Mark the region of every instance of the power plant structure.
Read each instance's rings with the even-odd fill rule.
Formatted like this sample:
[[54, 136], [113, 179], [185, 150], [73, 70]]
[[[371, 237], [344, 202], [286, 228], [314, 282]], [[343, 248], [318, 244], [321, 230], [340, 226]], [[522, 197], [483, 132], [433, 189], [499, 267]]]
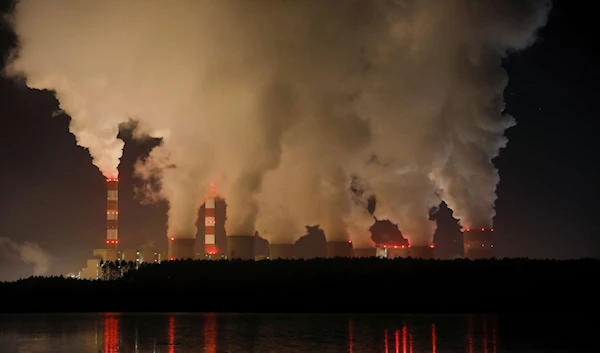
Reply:
[[350, 258], [354, 256], [353, 246], [351, 241], [328, 241], [326, 244], [327, 258], [345, 257]]
[[205, 199], [205, 214], [204, 221], [205, 239], [204, 252], [207, 259], [219, 258], [219, 250], [216, 244], [216, 233], [215, 231], [216, 221], [215, 203], [216, 191], [214, 184], [211, 184], [208, 195]]
[[255, 260], [254, 245], [254, 235], [227, 235], [227, 259], [234, 260], [234, 259], [245, 260]]
[[374, 247], [370, 248], [360, 248], [354, 249], [354, 257], [359, 258], [365, 258], [376, 257], [377, 255], [377, 249]]
[[269, 244], [269, 259], [273, 260], [276, 259], [295, 259], [294, 248], [294, 244]]
[[494, 228], [485, 229], [487, 228], [474, 229], [466, 228], [463, 232], [463, 236], [464, 254], [467, 259], [484, 259], [493, 257], [493, 249], [494, 247], [493, 240]]
[[427, 260], [434, 259], [434, 245], [431, 245], [427, 246], [409, 246], [408, 249], [408, 253], [409, 257], [416, 259], [425, 259]]
[[169, 239], [168, 246], [168, 256], [169, 260], [177, 260], [196, 259], [195, 250], [196, 234], [189, 234], [184, 237], [180, 235], [176, 236], [178, 237], [173, 236]]

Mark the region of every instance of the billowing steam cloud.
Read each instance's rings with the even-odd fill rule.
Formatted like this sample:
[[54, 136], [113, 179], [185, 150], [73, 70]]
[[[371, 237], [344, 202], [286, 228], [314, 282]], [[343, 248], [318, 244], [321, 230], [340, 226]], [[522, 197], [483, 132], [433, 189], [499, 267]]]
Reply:
[[72, 117], [71, 128], [81, 146], [88, 148], [96, 166], [108, 177], [116, 174], [124, 143], [116, 138], [119, 125], [132, 119], [138, 121], [137, 135], [162, 138], [162, 142], [136, 170], [141, 177], [161, 179], [161, 195], [170, 202], [169, 229], [171, 237], [194, 237], [196, 212], [212, 178], [226, 176], [218, 185], [228, 205], [227, 234], [252, 234], [257, 226], [274, 243], [294, 242], [306, 224], [320, 224], [329, 240], [363, 239], [369, 245], [368, 228], [374, 221], [348, 190], [353, 176], [358, 176], [377, 198], [377, 216], [396, 222], [412, 244], [429, 243], [436, 226], [429, 219], [429, 213], [443, 198], [463, 224], [491, 224], [498, 174], [491, 161], [505, 143], [504, 130], [514, 124], [511, 118], [502, 115], [502, 91], [507, 80], [500, 66], [500, 57], [508, 50], [527, 47], [546, 18], [549, 2], [544, 0], [404, 0], [296, 0], [237, 0], [169, 1], [160, 0], [102, 1], [63, 0], [49, 1], [20, 0], [12, 22], [21, 44], [7, 72], [25, 77], [29, 87], [55, 91], [62, 109]]
[[39, 276], [47, 274], [53, 258], [43, 250], [39, 245], [30, 242], [18, 243], [7, 238], [0, 237], [0, 255], [4, 258], [13, 254], [17, 254], [20, 261], [27, 265], [33, 266], [33, 276]]

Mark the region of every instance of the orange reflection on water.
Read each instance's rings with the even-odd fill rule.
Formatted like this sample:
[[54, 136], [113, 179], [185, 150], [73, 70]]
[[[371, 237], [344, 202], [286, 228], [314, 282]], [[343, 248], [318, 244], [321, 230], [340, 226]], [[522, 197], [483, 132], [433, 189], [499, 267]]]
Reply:
[[118, 316], [111, 314], [106, 314], [104, 321], [104, 353], [119, 353], [119, 348], [118, 344], [119, 342], [119, 320]]
[[210, 313], [205, 315], [204, 316], [204, 320], [203, 331], [205, 343], [205, 353], [217, 353], [217, 319], [215, 313]]
[[399, 337], [400, 333], [399, 330], [396, 330], [395, 333], [395, 353], [399, 353], [400, 352], [399, 348], [400, 344], [400, 340]]
[[170, 316], [169, 318], [168, 327], [168, 339], [169, 353], [174, 353], [175, 351], [175, 320], [174, 316]]

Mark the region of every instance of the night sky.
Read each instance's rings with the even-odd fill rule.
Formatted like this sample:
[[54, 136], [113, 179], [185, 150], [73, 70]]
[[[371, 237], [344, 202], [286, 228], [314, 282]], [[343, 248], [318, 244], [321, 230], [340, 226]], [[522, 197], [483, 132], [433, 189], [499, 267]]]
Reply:
[[[599, 176], [596, 153], [600, 150], [594, 122], [600, 95], [598, 59], [593, 53], [600, 50], [597, 40], [592, 38], [594, 18], [592, 12], [581, 8], [581, 3], [569, 1], [556, 1], [548, 25], [541, 31], [539, 41], [526, 51], [509, 57], [504, 63], [511, 79], [505, 94], [508, 113], [516, 117], [518, 125], [508, 131], [510, 142], [496, 161], [501, 177], [495, 222], [497, 255], [511, 257], [557, 258], [600, 257], [600, 241], [596, 223], [596, 202]], [[51, 118], [58, 105], [51, 93], [30, 90], [23, 85], [0, 78], [0, 115], [4, 126], [0, 129], [1, 171], [0, 236], [19, 242], [29, 241], [37, 243], [54, 257], [52, 273], [76, 272], [84, 266], [93, 249], [102, 247], [105, 238], [106, 218], [106, 189], [104, 178], [92, 162], [87, 150], [77, 147], [73, 136], [68, 131], [69, 117], [64, 115]], [[138, 157], [149, 150], [149, 146], [131, 142], [125, 137], [126, 145], [120, 168], [120, 248], [136, 248], [144, 245], [166, 250], [166, 205], [140, 205], [133, 195], [133, 165]], [[462, 246], [459, 228], [447, 209], [443, 207], [437, 215], [439, 228], [436, 234], [436, 249], [442, 257], [453, 257]], [[14, 36], [3, 25], [0, 36], [0, 47], [4, 60], [14, 42]], [[315, 234], [311, 239], [302, 239], [303, 247], [310, 247], [324, 240]], [[0, 1], [3, 13], [9, 6], [7, 1]], [[0, 266], [8, 264], [0, 258]]]

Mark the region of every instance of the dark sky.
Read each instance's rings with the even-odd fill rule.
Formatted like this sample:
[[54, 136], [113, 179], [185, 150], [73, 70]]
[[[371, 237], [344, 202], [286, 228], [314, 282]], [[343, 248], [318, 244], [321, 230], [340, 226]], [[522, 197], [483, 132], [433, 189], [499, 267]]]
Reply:
[[[539, 42], [526, 51], [509, 57], [504, 63], [511, 79], [506, 92], [507, 112], [516, 117], [518, 126], [509, 130], [510, 143], [496, 161], [501, 177], [495, 222], [497, 255], [504, 256], [567, 258], [600, 256], [600, 241], [595, 220], [598, 173], [596, 152], [600, 150], [594, 122], [600, 97], [598, 58], [593, 52], [599, 51], [598, 41], [592, 38], [594, 18], [591, 11], [585, 11], [578, 2], [556, 1], [547, 27], [542, 30]], [[51, 93], [30, 90], [0, 77], [0, 115], [4, 124], [0, 130], [1, 172], [0, 236], [20, 242], [33, 240], [55, 257], [53, 273], [76, 271], [83, 267], [93, 248], [101, 247], [105, 236], [106, 189], [104, 179], [91, 160], [87, 151], [76, 146], [74, 137], [68, 132], [68, 116], [51, 117], [58, 105]], [[133, 162], [149, 147], [127, 142], [120, 169], [121, 177], [120, 200], [120, 241], [123, 249], [154, 242], [157, 247], [166, 249], [166, 206], [141, 206], [133, 197]], [[436, 234], [437, 250], [444, 256], [452, 256], [460, 243], [459, 227], [443, 207], [437, 217], [441, 226]], [[2, 57], [6, 56], [15, 38], [6, 28], [1, 28], [0, 40]], [[5, 12], [9, 2], [2, 0], [0, 5]]]

